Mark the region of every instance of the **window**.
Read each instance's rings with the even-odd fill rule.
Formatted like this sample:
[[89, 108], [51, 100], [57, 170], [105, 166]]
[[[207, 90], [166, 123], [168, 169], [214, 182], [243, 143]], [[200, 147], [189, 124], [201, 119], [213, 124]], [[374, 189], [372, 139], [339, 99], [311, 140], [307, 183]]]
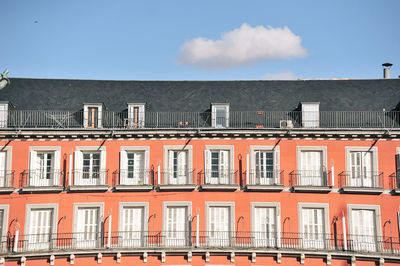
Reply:
[[56, 231], [56, 225], [58, 204], [31, 204], [27, 206], [27, 223], [26, 227], [28, 246], [28, 250], [36, 250], [49, 249], [51, 244], [51, 240], [54, 239], [54, 235]]
[[144, 128], [145, 124], [145, 104], [143, 103], [137, 103], [139, 104], [132, 103], [128, 103], [128, 118], [125, 122], [125, 126], [129, 128]]
[[346, 161], [347, 165], [346, 184], [347, 186], [356, 187], [379, 187], [379, 179], [377, 157], [377, 147], [346, 147]]
[[29, 182], [28, 186], [36, 187], [51, 186], [56, 186], [60, 185], [61, 173], [60, 167], [61, 163], [61, 159], [60, 157], [61, 151], [61, 147], [30, 147], [30, 154], [29, 177]]
[[191, 224], [189, 217], [191, 217], [191, 202], [163, 202], [164, 228], [164, 232], [166, 237], [165, 244], [169, 246], [184, 246], [188, 244], [191, 240], [191, 231], [188, 224]]
[[8, 102], [0, 102], [0, 128], [6, 128], [8, 125], [8, 111], [10, 103]]
[[149, 147], [134, 147], [122, 146], [120, 153], [120, 185], [141, 185], [148, 184], [149, 172]]
[[124, 247], [139, 247], [144, 245], [145, 238], [144, 236], [147, 232], [147, 227], [148, 207], [148, 203], [127, 203], [120, 203], [120, 214], [119, 216], [121, 220], [120, 223], [120, 236], [122, 239], [122, 243]]
[[205, 155], [205, 184], [234, 184], [233, 157], [233, 146], [206, 146]]
[[11, 167], [12, 151], [12, 147], [0, 147], [0, 187], [11, 187], [12, 185], [12, 174]]
[[303, 147], [297, 147], [298, 164], [297, 179], [297, 185], [306, 186], [327, 186], [327, 175], [326, 170], [327, 160], [326, 156], [327, 152], [327, 148], [323, 147], [311, 146], [307, 147], [301, 146]]
[[207, 234], [208, 244], [211, 246], [228, 246], [232, 243], [230, 241], [233, 236], [234, 224], [234, 203], [224, 202], [216, 202], [214, 203], [206, 202], [206, 218]]
[[104, 204], [102, 203], [89, 203], [85, 204], [81, 203], [76, 203], [74, 207], [74, 232], [76, 243], [78, 248], [95, 248], [99, 246], [101, 240], [100, 231], [101, 225], [100, 218], [103, 214]]
[[185, 146], [181, 145], [174, 146], [164, 146], [164, 177], [163, 184], [193, 184], [192, 173], [192, 146], [190, 145]]
[[7, 231], [8, 219], [9, 205], [0, 205], [0, 236], [1, 246], [0, 250], [4, 252], [7, 246], [6, 244], [7, 238]]
[[280, 179], [279, 162], [279, 147], [269, 146], [250, 146], [251, 163], [250, 178], [250, 184], [270, 185], [279, 184], [281, 183]]
[[377, 251], [377, 237], [380, 236], [380, 230], [381, 226], [379, 216], [380, 218], [380, 207], [376, 205], [348, 205], [349, 232], [349, 237], [353, 246], [352, 247], [353, 250], [364, 251]]
[[87, 128], [97, 128], [102, 127], [102, 118], [103, 108], [103, 104], [84, 104], [84, 127]]
[[329, 204], [299, 203], [300, 225], [300, 230], [301, 236], [299, 237], [303, 240], [302, 245], [306, 248], [323, 248], [327, 245], [326, 240], [330, 238], [325, 237], [328, 233], [329, 227]]
[[314, 128], [319, 127], [319, 102], [313, 103], [315, 102], [303, 102], [301, 103], [302, 111], [302, 126], [305, 127], [310, 128]]
[[255, 246], [262, 247], [274, 247], [279, 244], [278, 237], [280, 237], [280, 203], [251, 203], [252, 219], [252, 235]]
[[211, 107], [212, 127], [222, 128], [227, 127], [229, 127], [229, 104], [227, 103], [213, 103]]
[[105, 185], [106, 178], [107, 174], [106, 165], [106, 152], [105, 147], [77, 147], [75, 153], [75, 158], [74, 181], [74, 185]]

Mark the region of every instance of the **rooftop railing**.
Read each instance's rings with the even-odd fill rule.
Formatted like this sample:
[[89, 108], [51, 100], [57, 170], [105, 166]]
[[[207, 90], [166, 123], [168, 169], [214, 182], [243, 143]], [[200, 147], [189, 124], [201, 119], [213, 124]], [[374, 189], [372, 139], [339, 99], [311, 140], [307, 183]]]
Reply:
[[[212, 113], [208, 111], [204, 112], [146, 112], [142, 115], [138, 115], [141, 119], [137, 121], [129, 116], [127, 111], [120, 112], [108, 111], [103, 110], [96, 117], [97, 121], [91, 121], [94, 119], [88, 119], [88, 113], [83, 111], [30, 110], [9, 110], [0, 112], [0, 128], [26, 128], [81, 129], [85, 128], [126, 129], [132, 130], [146, 128], [154, 129], [161, 128], [212, 128]], [[292, 111], [230, 111], [227, 122], [215, 127], [224, 128], [315, 128], [400, 128], [400, 112], [396, 111], [326, 111], [314, 112]]]

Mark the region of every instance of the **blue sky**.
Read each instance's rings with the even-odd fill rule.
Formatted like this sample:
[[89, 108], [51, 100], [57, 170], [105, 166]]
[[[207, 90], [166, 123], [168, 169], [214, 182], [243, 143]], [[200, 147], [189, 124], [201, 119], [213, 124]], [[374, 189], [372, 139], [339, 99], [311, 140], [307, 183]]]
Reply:
[[232, 0], [204, 1], [143, 1], [122, 0], [110, 1], [93, 0], [45, 1], [21, 1], [1, 0], [0, 72], [7, 68], [11, 77], [95, 79], [140, 80], [226, 80], [247, 79], [342, 78], [382, 78], [381, 63], [392, 62], [391, 77], [400, 76], [400, 0], [374, 1], [370, 0], [302, 1], [236, 1]]

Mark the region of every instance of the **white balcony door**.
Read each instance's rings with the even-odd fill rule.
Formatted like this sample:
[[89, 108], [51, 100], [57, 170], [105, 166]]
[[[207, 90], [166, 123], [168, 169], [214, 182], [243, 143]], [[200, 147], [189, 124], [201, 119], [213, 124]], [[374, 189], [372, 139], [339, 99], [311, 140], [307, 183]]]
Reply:
[[84, 151], [78, 150], [80, 151], [75, 151], [75, 161], [74, 166], [75, 164], [74, 177], [74, 185], [106, 185], [105, 178], [107, 173], [105, 168], [106, 164], [106, 150], [101, 150], [100, 152], [96, 151]]
[[274, 155], [272, 151], [256, 151], [255, 154], [256, 180], [256, 184], [266, 185], [270, 185], [278, 183], [277, 182], [276, 177], [274, 171]]
[[318, 127], [319, 127], [319, 104], [303, 104], [302, 107], [302, 123], [303, 127], [313, 128]]
[[303, 246], [306, 248], [324, 248], [325, 244], [325, 236], [324, 209], [310, 208], [303, 208], [302, 211], [302, 236], [300, 236], [303, 240]]
[[376, 251], [376, 235], [375, 214], [375, 210], [352, 210], [352, 222], [351, 220], [352, 226], [352, 233], [351, 238], [353, 245], [353, 250], [372, 251]]
[[122, 217], [123, 221], [122, 222], [123, 226], [122, 230], [123, 246], [126, 247], [137, 247], [142, 246], [144, 242], [143, 235], [144, 225], [143, 221], [144, 217], [144, 207], [124, 207], [123, 210]]
[[77, 248], [95, 248], [98, 241], [100, 241], [99, 237], [100, 225], [99, 208], [95, 207], [88, 208], [78, 208], [77, 229], [75, 238], [77, 242]]
[[188, 214], [187, 207], [177, 207], [167, 207], [166, 230], [165, 234], [166, 236], [166, 246], [182, 246], [186, 245], [187, 241], [188, 230], [187, 221]]
[[186, 151], [175, 151], [171, 150], [170, 152], [169, 150], [169, 181], [168, 179], [169, 184], [188, 184], [188, 152]]
[[372, 162], [372, 152], [350, 152], [350, 164], [351, 168], [350, 171], [350, 185], [353, 186], [369, 187], [373, 186]]
[[276, 247], [276, 239], [277, 238], [276, 231], [276, 208], [272, 207], [256, 207], [254, 210], [254, 230], [253, 234], [254, 234], [255, 245], [265, 247]]
[[231, 183], [230, 176], [230, 170], [229, 151], [225, 150], [214, 151], [210, 151], [206, 150], [205, 152], [206, 158], [206, 182], [212, 184], [227, 184]]
[[145, 167], [145, 152], [131, 152], [121, 151], [121, 166], [122, 166], [120, 175], [121, 179], [121, 185], [143, 185], [147, 181], [147, 177]]
[[209, 207], [209, 221], [208, 235], [209, 245], [214, 246], [230, 246], [230, 239], [232, 234], [230, 226], [230, 207]]
[[0, 152], [0, 187], [4, 187], [9, 186], [9, 185], [6, 179], [7, 179], [6, 170], [6, 152]]
[[300, 158], [300, 172], [299, 176], [298, 185], [304, 185], [321, 186], [323, 183], [323, 170], [322, 155], [322, 151], [302, 151]]
[[51, 240], [53, 213], [53, 209], [33, 209], [30, 211], [29, 230], [29, 235], [28, 239], [29, 243], [29, 250], [49, 249]]
[[29, 177], [29, 186], [51, 186], [58, 185], [61, 177], [60, 172], [60, 151], [48, 151], [44, 152], [38, 151], [31, 151], [30, 154]]

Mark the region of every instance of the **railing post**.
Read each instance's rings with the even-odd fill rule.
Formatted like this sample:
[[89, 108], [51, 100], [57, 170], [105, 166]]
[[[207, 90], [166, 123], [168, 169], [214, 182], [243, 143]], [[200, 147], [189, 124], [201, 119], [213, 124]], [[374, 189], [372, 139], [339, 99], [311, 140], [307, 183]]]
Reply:
[[199, 247], [199, 215], [197, 212], [196, 217], [196, 247]]

